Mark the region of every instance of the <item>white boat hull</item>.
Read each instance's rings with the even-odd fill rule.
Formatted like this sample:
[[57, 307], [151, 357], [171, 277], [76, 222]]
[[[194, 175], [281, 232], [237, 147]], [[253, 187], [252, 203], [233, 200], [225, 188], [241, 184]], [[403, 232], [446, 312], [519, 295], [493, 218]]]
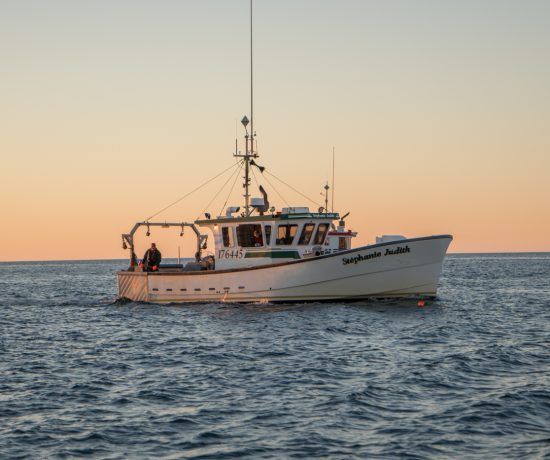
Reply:
[[118, 273], [119, 297], [135, 301], [160, 303], [203, 302], [276, 302], [405, 297], [434, 297], [446, 252], [452, 239], [451, 235], [440, 235], [365, 246], [325, 256], [266, 266], [231, 270], [219, 270], [192, 272], [153, 273], [122, 271]]

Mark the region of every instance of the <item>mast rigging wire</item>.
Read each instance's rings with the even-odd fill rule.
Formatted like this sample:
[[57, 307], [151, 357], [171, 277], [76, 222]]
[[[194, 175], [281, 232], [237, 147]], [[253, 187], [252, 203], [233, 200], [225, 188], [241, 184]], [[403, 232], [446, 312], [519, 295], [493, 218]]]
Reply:
[[220, 215], [222, 214], [223, 210], [226, 206], [232, 193], [240, 173], [244, 164], [245, 163], [241, 160], [239, 169], [238, 170], [237, 174], [235, 177], [235, 179], [229, 192], [224, 203], [221, 208], [219, 214]]
[[[239, 171], [240, 173], [241, 167], [240, 167], [233, 172], [222, 186], [207, 205], [199, 214], [195, 220], [198, 220], [201, 215], [202, 214], [208, 209], [213, 202], [218, 196], [233, 177], [236, 171], [238, 177]], [[236, 164], [240, 164], [240, 166], [242, 166], [242, 160]]]
[[264, 177], [265, 179], [270, 186], [277, 194], [287, 206], [288, 207], [290, 207], [290, 204], [272, 183], [265, 175]]
[[260, 188], [260, 185], [258, 181], [254, 172], [254, 169], [253, 168], [251, 169], [253, 178], [256, 185], [259, 191]]
[[200, 185], [186, 194], [176, 200], [170, 204], [160, 210], [154, 214], [145, 219], [146, 222], [155, 217], [163, 212], [181, 201], [193, 193], [197, 191], [223, 174], [229, 170], [239, 165], [239, 163], [235, 163], [218, 174]]
[[288, 187], [306, 199], [318, 206], [321, 207], [322, 205], [314, 200], [313, 200], [305, 195], [295, 188], [273, 174], [271, 173], [267, 170], [265, 170], [265, 172], [276, 179], [280, 182]]

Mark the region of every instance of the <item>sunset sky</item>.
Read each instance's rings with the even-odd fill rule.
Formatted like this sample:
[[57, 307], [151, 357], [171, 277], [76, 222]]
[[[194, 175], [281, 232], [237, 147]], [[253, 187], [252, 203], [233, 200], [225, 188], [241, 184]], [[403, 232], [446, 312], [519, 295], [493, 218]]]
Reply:
[[[449, 252], [550, 251], [550, 1], [518, 0], [256, 0], [254, 4], [255, 121], [261, 165], [320, 203], [322, 188], [331, 175], [333, 145], [336, 151], [335, 210], [350, 213], [347, 226], [359, 232], [355, 245], [373, 242], [376, 235], [398, 233], [409, 237], [446, 233], [455, 236]], [[0, 184], [0, 261], [25, 260], [124, 258], [120, 234], [232, 164], [236, 133], [241, 138], [240, 118], [249, 112], [249, 0], [108, 0], [0, 0], [0, 104], [0, 151], [3, 175]], [[228, 178], [229, 172], [161, 215], [158, 220], [195, 220]], [[158, 229], [149, 240], [143, 236], [138, 251], [155, 240], [166, 257], [177, 255], [177, 245], [190, 257], [194, 238]], [[290, 205], [316, 207], [268, 176]], [[226, 198], [224, 191], [206, 211], [217, 216]], [[257, 173], [277, 208], [286, 205]], [[228, 204], [240, 205], [242, 189], [236, 186]]]

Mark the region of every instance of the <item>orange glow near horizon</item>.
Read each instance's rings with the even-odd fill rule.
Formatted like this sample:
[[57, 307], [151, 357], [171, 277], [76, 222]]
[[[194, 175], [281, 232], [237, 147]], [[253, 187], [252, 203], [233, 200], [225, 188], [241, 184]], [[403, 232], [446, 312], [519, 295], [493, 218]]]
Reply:
[[[351, 212], [346, 225], [359, 233], [354, 246], [370, 243], [380, 234], [401, 234], [411, 237], [438, 234], [454, 235], [449, 252], [550, 252], [550, 60], [550, 3], [531, 1], [513, 3], [427, 0], [422, 3], [347, 0], [343, 2], [264, 2], [255, 2], [255, 126], [261, 165], [321, 204], [324, 183], [331, 180], [332, 146], [336, 148], [335, 211]], [[239, 120], [249, 112], [248, 35], [247, 0], [231, 4], [217, 1], [166, 3], [163, 9], [150, 2], [124, 4], [57, 2], [49, 4], [31, 0], [7, 4], [0, 19], [4, 65], [0, 88], [4, 109], [0, 115], [2, 164], [0, 261], [127, 258], [119, 235], [233, 163], [234, 136], [244, 150]], [[156, 220], [192, 221], [204, 211], [219, 215], [232, 181], [208, 209], [204, 209], [228, 177], [228, 173], [160, 215]], [[154, 240], [166, 257], [193, 257], [195, 240], [190, 230], [180, 239], [178, 230], [155, 229], [150, 239], [140, 235], [137, 256]], [[291, 206], [317, 207], [270, 177], [267, 177]], [[278, 209], [287, 205], [257, 171], [256, 176]], [[242, 205], [242, 189], [238, 182], [226, 205]]]

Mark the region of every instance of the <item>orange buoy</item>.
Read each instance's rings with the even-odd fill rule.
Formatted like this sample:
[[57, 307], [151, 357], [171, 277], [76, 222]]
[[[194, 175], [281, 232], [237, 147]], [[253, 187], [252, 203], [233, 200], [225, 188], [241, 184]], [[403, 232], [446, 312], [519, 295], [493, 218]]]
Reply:
[[419, 307], [423, 307], [425, 306], [425, 302], [424, 300], [420, 300], [420, 302], [419, 300], [417, 304], [418, 306]]

